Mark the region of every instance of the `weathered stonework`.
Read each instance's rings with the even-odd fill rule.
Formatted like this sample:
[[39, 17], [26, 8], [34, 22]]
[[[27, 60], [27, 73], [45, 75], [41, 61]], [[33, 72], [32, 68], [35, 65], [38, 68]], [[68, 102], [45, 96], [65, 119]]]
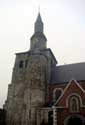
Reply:
[[[8, 89], [8, 94], [6, 102], [4, 107], [7, 113], [7, 118], [6, 116], [7, 124], [8, 125], [33, 125], [37, 124], [38, 125], [40, 124], [42, 119], [38, 120], [37, 119], [39, 116], [39, 109], [43, 107], [43, 106], [46, 102], [47, 98], [47, 92], [48, 94], [47, 88], [50, 78], [51, 66], [56, 63], [56, 61], [53, 56], [51, 50], [47, 49], [46, 48], [46, 41], [47, 41], [43, 33], [43, 24], [39, 13], [37, 20], [35, 24], [35, 32], [31, 39], [31, 47], [29, 52], [21, 53], [16, 54], [16, 57], [13, 71], [12, 80], [11, 84], [9, 84]], [[41, 116], [44, 116], [45, 112], [44, 114]], [[40, 112], [41, 114], [41, 109]], [[41, 25], [41, 29], [40, 27]], [[42, 111], [43, 113], [43, 110]]]

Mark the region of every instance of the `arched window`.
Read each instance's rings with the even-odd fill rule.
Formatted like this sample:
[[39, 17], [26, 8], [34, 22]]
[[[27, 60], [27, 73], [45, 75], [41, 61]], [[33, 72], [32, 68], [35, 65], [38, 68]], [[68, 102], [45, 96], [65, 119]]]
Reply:
[[71, 98], [70, 96], [69, 103], [70, 112], [78, 112], [79, 110], [79, 101], [77, 97], [76, 96], [72, 96]]
[[54, 101], [58, 100], [58, 99], [60, 96], [63, 90], [60, 88], [55, 88], [53, 92], [53, 99]]

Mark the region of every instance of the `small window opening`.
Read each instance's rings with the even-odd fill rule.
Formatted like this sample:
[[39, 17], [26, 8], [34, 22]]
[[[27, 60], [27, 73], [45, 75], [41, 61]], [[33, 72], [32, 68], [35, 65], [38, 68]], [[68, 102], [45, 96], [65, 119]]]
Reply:
[[19, 64], [19, 68], [23, 68], [23, 61], [20, 61]]

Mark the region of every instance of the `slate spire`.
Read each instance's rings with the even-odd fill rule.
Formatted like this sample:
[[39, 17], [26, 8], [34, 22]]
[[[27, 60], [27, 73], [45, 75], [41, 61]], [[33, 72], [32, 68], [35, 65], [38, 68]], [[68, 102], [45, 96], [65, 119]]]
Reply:
[[43, 32], [43, 24], [42, 19], [39, 11], [35, 24], [35, 33], [38, 32], [44, 33]]
[[46, 44], [47, 40], [43, 32], [44, 27], [43, 29], [44, 26], [43, 23], [41, 16], [39, 11], [34, 27], [34, 33], [31, 38], [30, 49], [32, 51], [39, 50], [37, 51], [41, 50], [46, 49]]

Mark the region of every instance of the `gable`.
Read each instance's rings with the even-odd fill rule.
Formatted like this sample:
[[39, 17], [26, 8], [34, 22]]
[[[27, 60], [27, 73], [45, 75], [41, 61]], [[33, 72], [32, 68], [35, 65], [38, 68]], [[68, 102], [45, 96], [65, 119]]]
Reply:
[[69, 96], [73, 94], [75, 95], [79, 95], [77, 96], [81, 97], [82, 101], [83, 100], [85, 99], [85, 90], [79, 85], [80, 84], [75, 81], [76, 80], [71, 80], [67, 85], [60, 97], [56, 102], [55, 105], [62, 107], [66, 107], [67, 105], [66, 106], [66, 101]]

